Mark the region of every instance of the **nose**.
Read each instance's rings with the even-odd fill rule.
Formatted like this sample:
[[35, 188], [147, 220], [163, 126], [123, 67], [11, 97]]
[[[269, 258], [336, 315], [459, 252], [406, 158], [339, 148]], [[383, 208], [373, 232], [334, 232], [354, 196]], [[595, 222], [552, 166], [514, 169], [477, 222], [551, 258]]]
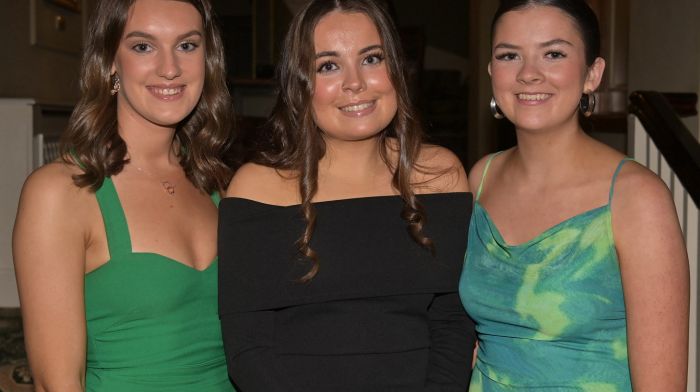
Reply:
[[169, 80], [171, 80], [181, 75], [181, 69], [177, 55], [171, 51], [162, 51], [159, 60], [158, 71], [157, 69], [158, 75]]
[[541, 82], [543, 79], [543, 75], [538, 66], [536, 62], [527, 60], [523, 62], [517, 76], [517, 80], [521, 83], [526, 84], [531, 84]]
[[358, 67], [347, 67], [346, 70], [343, 81], [343, 91], [350, 93], [358, 93], [364, 91], [366, 88], [366, 83], [363, 75], [361, 71]]

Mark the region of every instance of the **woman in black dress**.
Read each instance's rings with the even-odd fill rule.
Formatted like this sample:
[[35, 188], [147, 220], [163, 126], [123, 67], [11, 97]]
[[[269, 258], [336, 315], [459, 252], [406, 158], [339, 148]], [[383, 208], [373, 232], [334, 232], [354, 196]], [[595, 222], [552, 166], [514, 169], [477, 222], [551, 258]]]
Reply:
[[236, 173], [220, 208], [219, 248], [220, 256], [220, 314], [230, 375], [242, 392], [335, 391], [465, 391], [469, 381], [474, 340], [472, 323], [462, 309], [457, 292], [472, 201], [467, 179], [459, 160], [446, 149], [421, 143], [422, 134], [407, 92], [403, 61], [397, 33], [386, 11], [372, 0], [313, 0], [295, 16], [287, 35], [278, 71], [278, 99], [271, 118], [256, 147], [253, 158]]

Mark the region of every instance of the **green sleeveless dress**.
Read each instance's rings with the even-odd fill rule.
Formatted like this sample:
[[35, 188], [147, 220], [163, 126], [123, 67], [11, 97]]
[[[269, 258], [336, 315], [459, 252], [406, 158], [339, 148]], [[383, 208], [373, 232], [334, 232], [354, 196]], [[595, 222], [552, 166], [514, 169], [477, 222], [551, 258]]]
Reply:
[[[182, 392], [188, 391], [229, 392], [234, 390], [228, 378], [217, 310], [217, 263], [216, 259], [206, 270], [200, 271], [158, 254], [132, 252], [127, 222], [115, 188], [110, 178], [106, 178], [96, 195], [104, 221], [111, 260], [85, 276], [85, 301], [87, 328], [86, 390], [98, 392], [159, 392], [163, 391]], [[218, 206], [219, 196], [215, 195], [211, 197]]]
[[562, 391], [611, 392], [632, 391], [627, 352], [626, 317], [620, 271], [612, 231], [610, 205], [613, 195], [615, 179], [626, 159], [619, 164], [612, 178], [608, 204], [579, 214], [550, 228], [531, 240], [517, 245], [507, 245], [479, 199], [492, 157], [485, 167], [477, 195], [469, 231], [468, 247], [460, 283], [460, 296], [466, 309], [475, 322], [479, 343], [477, 358], [469, 392], [539, 391], [556, 392]]

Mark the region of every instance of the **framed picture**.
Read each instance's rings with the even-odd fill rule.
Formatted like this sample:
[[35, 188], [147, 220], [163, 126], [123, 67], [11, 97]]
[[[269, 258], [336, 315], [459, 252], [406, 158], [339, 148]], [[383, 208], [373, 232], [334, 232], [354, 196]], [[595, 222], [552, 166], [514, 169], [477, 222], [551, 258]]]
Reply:
[[81, 0], [47, 0], [51, 3], [60, 7], [76, 12], [80, 12], [81, 10], [81, 6], [80, 4]]

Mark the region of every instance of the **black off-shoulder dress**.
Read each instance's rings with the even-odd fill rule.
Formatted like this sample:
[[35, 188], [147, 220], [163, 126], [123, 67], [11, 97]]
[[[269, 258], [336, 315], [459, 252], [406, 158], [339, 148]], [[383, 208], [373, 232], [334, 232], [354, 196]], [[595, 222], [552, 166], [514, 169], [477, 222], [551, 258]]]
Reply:
[[400, 214], [404, 204], [399, 196], [368, 197], [315, 203], [317, 223], [310, 246], [319, 254], [320, 271], [310, 283], [299, 283], [299, 278], [309, 270], [309, 263], [300, 258], [295, 244], [305, 226], [299, 206], [280, 207], [238, 198], [224, 198], [220, 205], [219, 241], [219, 308], [229, 373], [241, 392], [309, 392], [466, 391], [471, 373], [471, 357], [475, 340], [473, 323], [463, 309], [457, 291], [466, 245], [472, 198], [470, 192], [418, 195], [428, 218], [423, 231], [435, 244], [435, 256], [412, 239]]

